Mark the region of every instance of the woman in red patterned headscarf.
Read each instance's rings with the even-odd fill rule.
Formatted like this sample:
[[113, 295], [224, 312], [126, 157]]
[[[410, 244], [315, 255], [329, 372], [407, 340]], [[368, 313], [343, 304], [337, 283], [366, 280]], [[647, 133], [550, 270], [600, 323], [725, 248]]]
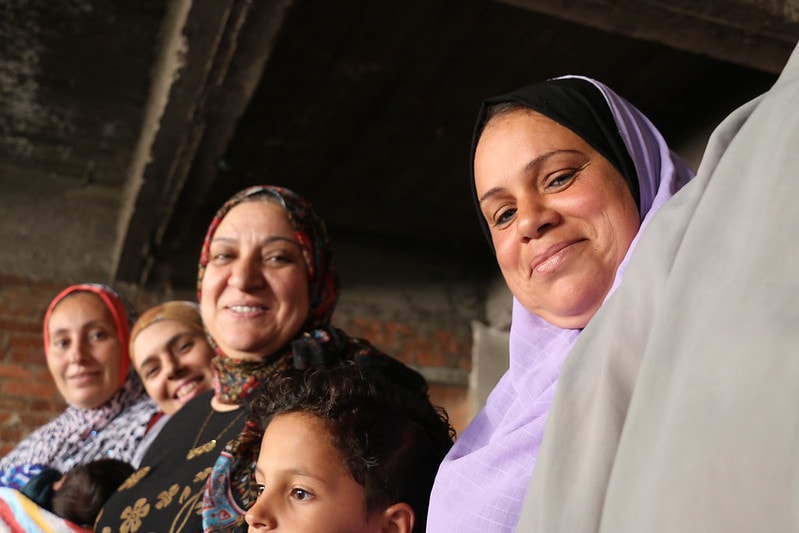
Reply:
[[45, 351], [49, 370], [61, 395], [68, 404], [66, 411], [28, 436], [0, 461], [0, 484], [18, 489], [33, 475], [48, 467], [63, 471], [95, 459], [108, 457], [131, 461], [152, 417], [157, 411], [157, 406], [147, 395], [136, 373], [129, 368], [128, 346], [131, 322], [135, 317], [129, 305], [112, 288], [99, 284], [81, 284], [68, 287], [54, 298], [46, 311], [43, 327]]
[[198, 294], [204, 325], [217, 355], [212, 362], [216, 371], [214, 391], [197, 397], [172, 416], [143, 459], [141, 468], [107, 503], [95, 530], [197, 531], [208, 530], [231, 531], [235, 524], [243, 524], [244, 513], [256, 496], [250, 468], [257, 458], [259, 442], [246, 437], [247, 402], [259, 384], [280, 369], [332, 364], [348, 358], [364, 364], [391, 365], [407, 386], [426, 395], [426, 382], [421, 375], [379, 351], [364, 340], [351, 337], [329, 324], [339, 293], [332, 248], [323, 223], [307, 201], [285, 188], [261, 185], [240, 191], [222, 206], [209, 227], [200, 256]]

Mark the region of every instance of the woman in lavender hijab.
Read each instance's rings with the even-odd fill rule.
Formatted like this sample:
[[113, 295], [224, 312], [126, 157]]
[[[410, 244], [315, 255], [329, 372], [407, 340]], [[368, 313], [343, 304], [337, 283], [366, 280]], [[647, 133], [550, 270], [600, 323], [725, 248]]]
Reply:
[[509, 369], [489, 396], [487, 404], [457, 441], [440, 468], [431, 496], [428, 526], [429, 532], [477, 532], [512, 531], [518, 521], [562, 365], [581, 332], [623, 278], [625, 266], [639, 235], [657, 210], [693, 177], [693, 171], [669, 149], [661, 134], [639, 110], [601, 83], [584, 77], [568, 76], [534, 84], [483, 103], [476, 123], [472, 150], [471, 187], [482, 225], [513, 297]]

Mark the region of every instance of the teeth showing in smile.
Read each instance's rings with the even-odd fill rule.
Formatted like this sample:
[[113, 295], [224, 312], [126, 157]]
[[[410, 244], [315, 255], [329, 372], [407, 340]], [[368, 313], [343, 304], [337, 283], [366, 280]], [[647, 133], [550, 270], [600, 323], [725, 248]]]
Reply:
[[261, 311], [265, 308], [258, 306], [233, 305], [229, 307], [230, 310], [237, 313], [248, 313]]
[[175, 391], [175, 397], [179, 399], [180, 398], [185, 396], [189, 394], [195, 390], [199, 384], [199, 381], [194, 381], [180, 387], [180, 388]]

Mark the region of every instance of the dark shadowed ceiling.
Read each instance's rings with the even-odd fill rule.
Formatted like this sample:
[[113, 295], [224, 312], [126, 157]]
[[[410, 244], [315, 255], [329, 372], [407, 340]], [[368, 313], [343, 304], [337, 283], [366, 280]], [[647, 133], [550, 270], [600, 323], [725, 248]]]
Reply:
[[548, 77], [570, 73], [597, 77], [642, 108], [676, 146], [691, 140], [733, 108], [769, 87], [799, 37], [796, 0], [761, 2], [741, 0], [690, 1], [404, 0], [236, 0], [108, 2], [104, 0], [3, 0], [0, 15], [0, 136], [0, 272], [37, 278], [71, 279], [104, 278], [155, 287], [192, 287], [202, 236], [214, 212], [229, 195], [250, 184], [271, 183], [285, 185], [312, 199], [336, 242], [436, 256], [482, 268], [491, 263], [469, 199], [466, 175], [472, 122], [481, 99]]

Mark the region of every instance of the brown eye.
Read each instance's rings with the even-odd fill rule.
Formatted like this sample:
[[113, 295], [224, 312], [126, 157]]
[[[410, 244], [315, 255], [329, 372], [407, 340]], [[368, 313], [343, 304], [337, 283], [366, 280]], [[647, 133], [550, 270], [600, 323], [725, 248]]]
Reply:
[[64, 338], [58, 338], [60, 339], [55, 339], [52, 343], [53, 346], [60, 349], [65, 349], [69, 344], [69, 340]]

